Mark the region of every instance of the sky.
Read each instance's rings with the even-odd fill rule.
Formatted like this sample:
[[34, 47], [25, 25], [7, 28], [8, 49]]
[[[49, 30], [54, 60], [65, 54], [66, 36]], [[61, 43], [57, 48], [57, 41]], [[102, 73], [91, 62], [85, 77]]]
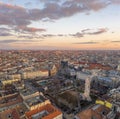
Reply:
[[55, 50], [53, 49], [61, 50], [59, 49], [78, 50], [76, 49], [85, 50], [120, 50], [120, 0], [0, 0], [0, 49], [33, 49], [37, 50], [42, 49]]

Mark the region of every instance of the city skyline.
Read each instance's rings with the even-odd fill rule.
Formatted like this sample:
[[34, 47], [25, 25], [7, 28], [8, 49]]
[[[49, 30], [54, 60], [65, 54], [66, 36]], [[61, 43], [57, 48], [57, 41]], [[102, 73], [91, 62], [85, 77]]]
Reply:
[[91, 0], [36, 0], [32, 1], [28, 0], [0, 0], [0, 49], [57, 49], [65, 49], [100, 50], [120, 50], [120, 30], [119, 32], [120, 26], [120, 0], [95, 0], [89, 1]]

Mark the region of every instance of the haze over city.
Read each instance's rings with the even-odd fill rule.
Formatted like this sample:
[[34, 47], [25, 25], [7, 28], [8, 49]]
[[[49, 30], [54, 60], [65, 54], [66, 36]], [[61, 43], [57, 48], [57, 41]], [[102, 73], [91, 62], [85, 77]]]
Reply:
[[0, 119], [120, 119], [120, 0], [0, 0]]
[[75, 50], [73, 49], [94, 50], [120, 50], [120, 0], [0, 0], [0, 49], [57, 49], [70, 49]]

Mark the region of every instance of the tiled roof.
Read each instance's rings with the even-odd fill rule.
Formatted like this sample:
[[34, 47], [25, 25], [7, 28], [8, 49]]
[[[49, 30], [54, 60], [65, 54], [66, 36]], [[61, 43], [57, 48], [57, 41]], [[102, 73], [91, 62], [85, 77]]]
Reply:
[[90, 65], [86, 68], [89, 69], [98, 69], [109, 70], [113, 69], [109, 66], [104, 65], [97, 63], [91, 63], [87, 65]]
[[38, 113], [44, 111], [48, 111], [46, 112], [50, 113], [41, 119], [52, 119], [57, 116], [63, 113], [60, 112], [62, 111], [60, 111], [52, 105], [51, 104], [47, 104], [47, 105], [41, 107], [31, 111], [27, 112], [25, 113], [27, 114], [25, 114], [28, 119], [32, 119], [32, 115], [34, 115]]
[[96, 117], [98, 119], [103, 119], [103, 116], [106, 116], [109, 112], [111, 110], [102, 105], [96, 105], [91, 108], [83, 111], [78, 114], [77, 117], [79, 117], [81, 119], [91, 119], [92, 117]]
[[0, 119], [7, 119], [9, 118], [12, 119], [10, 118], [15, 119], [20, 119], [20, 116], [16, 109], [14, 108], [15, 109], [10, 109], [0, 113]]

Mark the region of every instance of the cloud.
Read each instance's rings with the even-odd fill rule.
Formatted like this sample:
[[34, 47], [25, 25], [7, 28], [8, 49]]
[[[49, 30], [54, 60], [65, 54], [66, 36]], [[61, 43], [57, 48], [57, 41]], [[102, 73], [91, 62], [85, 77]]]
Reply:
[[[32, 20], [36, 20], [36, 17], [35, 19], [34, 14], [30, 14], [30, 10], [25, 9], [24, 7], [12, 5], [10, 4], [1, 3], [0, 1], [0, 25], [5, 25], [12, 28], [12, 29], [16, 31], [16, 32], [20, 30], [30, 32], [39, 32], [37, 31], [42, 32], [47, 30], [40, 28], [36, 28], [28, 27], [28, 25], [30, 25]], [[39, 20], [38, 18], [37, 20]]]
[[64, 37], [68, 35], [65, 34], [56, 34], [58, 35], [52, 34], [42, 34], [42, 37], [46, 38], [47, 37]]
[[117, 3], [119, 1], [117, 0], [116, 0], [117, 2], [114, 2], [114, 0], [91, 0], [93, 1], [87, 0], [58, 0], [60, 1], [56, 0], [38, 0], [43, 3], [44, 3], [44, 7], [45, 8], [41, 9], [41, 12], [39, 11], [44, 18], [46, 17], [52, 19], [59, 19], [65, 17], [69, 17], [77, 13], [81, 13], [82, 12], [86, 13], [87, 11], [87, 13], [91, 11], [97, 11], [102, 9], [108, 6], [108, 5]]
[[10, 29], [8, 28], [0, 27], [0, 32], [2, 32], [5, 31], [3, 32], [10, 31]]
[[18, 41], [16, 40], [0, 40], [0, 43], [6, 43], [4, 44], [9, 43], [13, 43]]
[[108, 31], [108, 28], [98, 28], [96, 29], [85, 29], [81, 30], [81, 33], [84, 35], [96, 35], [104, 33]]
[[93, 32], [88, 32], [84, 34], [95, 35], [96, 35], [104, 33], [108, 31], [108, 29], [106, 28], [101, 28], [97, 29], [97, 30]]
[[51, 34], [42, 34], [42, 37], [55, 37], [57, 35]]
[[33, 4], [31, 2], [27, 2], [26, 1], [25, 6], [29, 6]]
[[[68, 36], [78, 38], [84, 37], [86, 35], [96, 35], [101, 34], [108, 31], [108, 29], [106, 28], [98, 28], [96, 29], [84, 29], [79, 32], [72, 34], [43, 34], [29, 35], [26, 33], [28, 35], [19, 35], [18, 38], [26, 38], [30, 39], [37, 38], [43, 38], [58, 37], [67, 37]], [[30, 31], [33, 32], [34, 32], [34, 29], [33, 28], [28, 29], [26, 27], [25, 30], [23, 26], [22, 30], [23, 28], [25, 32], [26, 30], [26, 32], [30, 30]], [[35, 31], [39, 30], [38, 31], [40, 30], [42, 33], [42, 30], [45, 31], [45, 29], [35, 29]], [[31, 31], [32, 29], [33, 29], [33, 31]]]
[[108, 31], [108, 29], [106, 28], [100, 28], [96, 29], [84, 29], [79, 32], [78, 32], [74, 34], [69, 34], [69, 36], [72, 36], [77, 38], [84, 37], [86, 35], [96, 35], [101, 34]]
[[84, 34], [79, 32], [75, 33], [77, 34], [69, 34], [69, 36], [77, 37], [78, 38], [83, 37]]
[[57, 34], [58, 37], [68, 36], [67, 35], [63, 34]]
[[10, 29], [2, 27], [1, 29], [0, 27], [0, 36], [12, 36], [11, 32], [10, 34]]
[[37, 38], [35, 39], [41, 38], [41, 39], [53, 37], [66, 37], [68, 35], [66, 34], [37, 34], [35, 35], [19, 35], [18, 38], [23, 38], [32, 39], [35, 38], [33, 39]]
[[47, 18], [50, 20], [55, 20], [60, 19], [65, 17], [69, 17], [77, 13], [79, 13], [84, 12], [84, 13], [92, 11], [97, 11], [106, 7], [110, 4], [119, 4], [119, 0], [91, 0], [93, 1], [87, 0], [52, 0], [40, 0], [38, 1], [43, 2], [43, 7], [38, 9], [39, 8], [27, 9], [26, 8], [19, 6], [15, 5], [7, 4], [0, 2], [0, 24], [5, 25], [12, 25], [19, 26], [23, 25], [27, 26], [27, 25], [31, 24], [31, 21], [38, 21]]
[[82, 42], [72, 43], [75, 44], [97, 44], [99, 42], [95, 42], [89, 41], [91, 42]]
[[29, 27], [24, 26], [20, 26], [16, 29], [19, 29], [26, 32], [31, 32], [33, 33], [38, 32], [42, 32], [47, 30], [42, 28]]
[[112, 41], [110, 42], [116, 43], [120, 43], [120, 39], [119, 41]]
[[7, 33], [0, 33], [0, 36], [11, 36], [13, 34]]
[[90, 30], [91, 29], [84, 29], [80, 31], [82, 32], [83, 33]]
[[63, 1], [61, 0], [36, 0], [39, 1], [41, 3], [57, 3]]
[[36, 35], [19, 35], [18, 38], [22, 38], [29, 39], [33, 39], [44, 38], [42, 36]]
[[[97, 12], [97, 11], [102, 9], [106, 7], [111, 4], [115, 4], [118, 5], [120, 4], [120, 0], [91, 0], [93, 1], [87, 0], [36, 0], [39, 1], [41, 5], [41, 1], [43, 6], [42, 8], [36, 8], [28, 9], [24, 7], [16, 5], [8, 4], [1, 2], [0, 3], [0, 25], [4, 25], [9, 27], [16, 32], [21, 33], [29, 33], [29, 34], [37, 32], [44, 32], [47, 30], [43, 28], [37, 28], [27, 27], [33, 22], [31, 21], [37, 22], [35, 21], [49, 22], [54, 22], [59, 19], [67, 17], [70, 17], [78, 13], [87, 13], [93, 11]], [[102, 29], [97, 30], [99, 31], [92, 32], [82, 31], [75, 34], [69, 34], [72, 36], [78, 37], [82, 37], [86, 34], [84, 33], [91, 35], [100, 34], [105, 32], [108, 30]], [[6, 36], [11, 34], [3, 33], [2, 32], [1, 36]], [[30, 6], [31, 2], [29, 2], [25, 4]], [[44, 37], [48, 37], [47, 35]]]
[[31, 36], [27, 35], [29, 36], [25, 35], [27, 36], [23, 35], [19, 35], [18, 38], [23, 38], [32, 39], [36, 37]]
[[0, 43], [4, 44], [17, 43], [22, 43], [20, 42], [24, 43], [22, 42], [28, 42], [26, 43], [31, 42], [40, 42], [44, 40], [19, 40], [9, 39], [7, 40], [0, 40]]
[[55, 21], [51, 19], [47, 18], [44, 18], [40, 21], [45, 22], [50, 22], [54, 23]]
[[120, 4], [120, 0], [112, 0], [113, 3], [119, 5]]
[[5, 4], [0, 2], [0, 24], [3, 25], [18, 25], [16, 26], [21, 25], [28, 25], [32, 22], [30, 22], [30, 18], [29, 14], [28, 14], [26, 9], [20, 6], [17, 6], [9, 4]]

